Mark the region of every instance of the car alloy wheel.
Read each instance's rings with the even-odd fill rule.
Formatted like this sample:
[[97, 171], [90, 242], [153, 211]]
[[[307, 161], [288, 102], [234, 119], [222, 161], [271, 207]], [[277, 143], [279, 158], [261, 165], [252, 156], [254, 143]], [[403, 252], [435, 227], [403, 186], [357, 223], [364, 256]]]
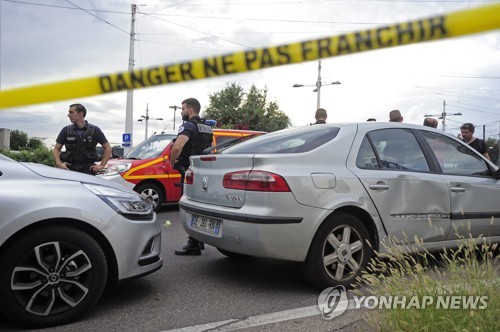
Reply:
[[372, 253], [369, 236], [366, 228], [360, 220], [353, 215], [341, 212], [334, 215], [325, 221], [318, 230], [311, 245], [304, 268], [305, 274], [308, 280], [318, 287], [323, 288], [337, 285], [350, 286], [356, 277], [360, 275], [362, 271], [367, 265]]
[[146, 183], [140, 185], [134, 189], [137, 192], [145, 199], [152, 203], [154, 211], [158, 212], [160, 209], [164, 200], [163, 193], [159, 186], [155, 184], [151, 183]]
[[104, 253], [96, 241], [86, 233], [72, 227], [58, 226], [47, 226], [29, 232], [18, 239], [7, 249], [0, 259], [2, 270], [0, 274], [0, 297], [4, 303], [1, 310], [10, 318], [20, 324], [32, 327], [41, 327], [61, 324], [76, 319], [97, 302], [103, 292], [107, 279], [107, 265]]

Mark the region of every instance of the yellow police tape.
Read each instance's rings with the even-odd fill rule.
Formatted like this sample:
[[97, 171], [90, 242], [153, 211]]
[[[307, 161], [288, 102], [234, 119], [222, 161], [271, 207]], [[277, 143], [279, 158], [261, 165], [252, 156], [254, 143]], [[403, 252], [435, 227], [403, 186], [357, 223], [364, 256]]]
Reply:
[[461, 36], [500, 28], [500, 3], [427, 18], [390, 25], [329, 37], [271, 47], [239, 52], [218, 56], [204, 58], [188, 62], [177, 63], [105, 75], [18, 88], [0, 91], [0, 109], [68, 99], [85, 97], [131, 89], [136, 89], [238, 73], [324, 58], [422, 42]]

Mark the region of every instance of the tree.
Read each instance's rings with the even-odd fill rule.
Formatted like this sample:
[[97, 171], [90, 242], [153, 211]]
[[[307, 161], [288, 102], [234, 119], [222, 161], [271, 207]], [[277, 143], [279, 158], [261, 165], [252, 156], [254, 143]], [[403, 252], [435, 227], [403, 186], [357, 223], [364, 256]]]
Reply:
[[41, 148], [45, 146], [44, 145], [43, 141], [37, 138], [29, 138], [27, 146], [28, 149], [32, 150], [36, 150]]
[[14, 130], [10, 132], [10, 149], [15, 151], [19, 151], [28, 147], [28, 137], [27, 133], [24, 132], [19, 130]]
[[247, 94], [239, 84], [233, 82], [227, 84], [227, 87], [220, 91], [209, 95], [209, 104], [203, 114], [205, 118], [216, 120], [219, 127], [235, 129], [242, 129], [263, 131], [270, 132], [286, 128], [290, 126], [291, 122], [288, 116], [283, 112], [279, 110], [279, 105], [275, 102], [268, 102], [267, 97], [267, 88], [259, 90], [253, 84]]

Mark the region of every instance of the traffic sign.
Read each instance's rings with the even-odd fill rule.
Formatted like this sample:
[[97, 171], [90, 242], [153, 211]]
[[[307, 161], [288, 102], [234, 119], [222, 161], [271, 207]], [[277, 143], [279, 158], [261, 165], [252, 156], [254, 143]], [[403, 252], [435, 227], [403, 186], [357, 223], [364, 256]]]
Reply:
[[131, 134], [129, 133], [124, 133], [122, 136], [122, 142], [125, 143], [130, 143], [131, 141]]

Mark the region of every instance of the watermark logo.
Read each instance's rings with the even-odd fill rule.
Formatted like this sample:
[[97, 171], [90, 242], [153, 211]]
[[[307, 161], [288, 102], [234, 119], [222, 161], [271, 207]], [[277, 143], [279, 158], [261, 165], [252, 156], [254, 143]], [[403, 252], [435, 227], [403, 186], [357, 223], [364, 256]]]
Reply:
[[415, 309], [420, 310], [429, 308], [438, 310], [441, 309], [449, 310], [460, 309], [476, 309], [483, 310], [487, 308], [488, 296], [466, 296], [462, 295], [430, 296], [425, 295], [423, 296], [412, 296], [390, 295], [388, 296], [352, 296], [355, 304], [353, 308], [358, 309], [362, 308], [371, 309], [390, 309], [394, 310], [399, 309]]
[[322, 316], [325, 320], [330, 320], [334, 318], [343, 314], [347, 309], [348, 305], [347, 292], [345, 286], [337, 286], [324, 289], [320, 294], [318, 298], [318, 306], [321, 312]]
[[427, 295], [399, 295], [359, 296], [353, 295], [350, 305], [345, 286], [328, 287], [322, 291], [318, 298], [318, 307], [324, 320], [330, 320], [341, 315], [348, 309], [366, 309], [370, 310], [377, 309], [400, 310], [423, 310], [428, 309], [441, 310], [455, 310], [459, 309], [478, 310], [483, 310], [488, 308], [488, 296], [456, 295], [435, 295], [431, 296]]

